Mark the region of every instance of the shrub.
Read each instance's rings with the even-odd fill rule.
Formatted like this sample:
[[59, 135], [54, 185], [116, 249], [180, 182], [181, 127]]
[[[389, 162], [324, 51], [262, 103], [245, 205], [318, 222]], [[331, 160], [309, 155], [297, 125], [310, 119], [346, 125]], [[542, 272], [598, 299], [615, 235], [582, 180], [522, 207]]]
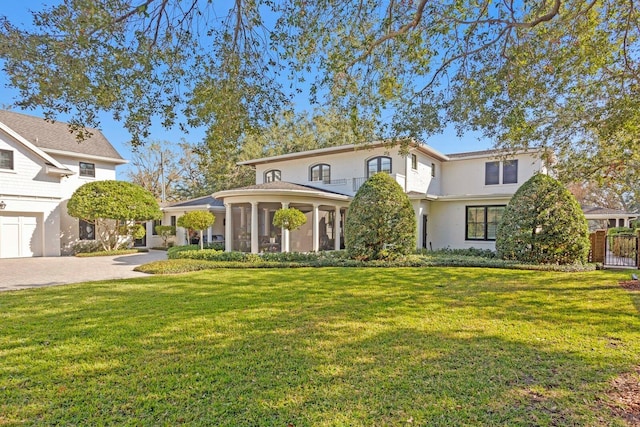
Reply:
[[155, 227], [155, 231], [162, 239], [164, 248], [166, 249], [167, 248], [169, 243], [168, 241], [169, 237], [177, 235], [176, 234], [176, 226], [158, 225], [156, 226]]
[[496, 249], [500, 257], [507, 260], [515, 260], [528, 263], [551, 264], [562, 264], [585, 263], [589, 252], [588, 225], [580, 206], [573, 195], [555, 179], [543, 174], [536, 174], [519, 188], [505, 209], [502, 219], [497, 228], [496, 241]]
[[203, 249], [203, 230], [209, 227], [213, 224], [215, 220], [215, 216], [211, 213], [207, 211], [192, 211], [186, 213], [182, 216], [178, 218], [177, 223], [178, 226], [193, 230], [199, 231], [200, 235], [200, 249]]
[[275, 212], [273, 220], [273, 225], [277, 227], [281, 227], [291, 231], [295, 230], [305, 224], [307, 220], [305, 214], [299, 210], [294, 208], [287, 208], [283, 209], [280, 209]]
[[410, 201], [398, 183], [389, 175], [385, 173], [378, 173], [369, 178], [360, 188], [351, 203], [344, 230], [346, 250], [350, 257], [360, 260], [391, 259], [395, 257], [408, 254], [414, 251], [416, 247], [416, 226], [415, 215]]

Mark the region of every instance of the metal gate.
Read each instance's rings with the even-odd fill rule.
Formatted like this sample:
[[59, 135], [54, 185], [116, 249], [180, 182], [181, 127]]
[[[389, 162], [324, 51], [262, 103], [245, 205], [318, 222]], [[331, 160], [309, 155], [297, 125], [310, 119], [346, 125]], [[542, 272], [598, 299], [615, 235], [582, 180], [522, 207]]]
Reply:
[[605, 258], [604, 265], [606, 266], [619, 267], [638, 267], [638, 258], [639, 240], [637, 235], [614, 235], [612, 236], [607, 236], [605, 240]]

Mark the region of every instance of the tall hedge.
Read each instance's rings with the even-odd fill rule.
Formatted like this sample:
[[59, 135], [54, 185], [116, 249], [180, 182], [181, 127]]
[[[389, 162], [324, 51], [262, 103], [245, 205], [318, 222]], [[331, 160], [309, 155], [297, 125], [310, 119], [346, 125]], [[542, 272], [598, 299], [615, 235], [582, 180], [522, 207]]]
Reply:
[[360, 188], [353, 200], [348, 211], [344, 230], [346, 251], [351, 258], [362, 260], [387, 259], [411, 253], [416, 247], [416, 224], [415, 215], [410, 201], [400, 186], [388, 173], [377, 173], [367, 180]]
[[574, 196], [558, 181], [548, 175], [538, 174], [531, 178], [519, 188], [507, 206], [497, 229], [496, 248], [498, 255], [503, 259], [542, 264], [570, 264], [578, 262], [583, 263], [587, 261], [589, 249], [588, 226], [583, 212]]

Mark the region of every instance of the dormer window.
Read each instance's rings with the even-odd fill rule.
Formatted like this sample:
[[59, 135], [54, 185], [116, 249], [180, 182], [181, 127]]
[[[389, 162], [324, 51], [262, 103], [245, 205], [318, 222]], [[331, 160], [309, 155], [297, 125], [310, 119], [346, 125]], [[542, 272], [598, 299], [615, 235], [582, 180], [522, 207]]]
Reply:
[[81, 162], [79, 164], [79, 176], [84, 177], [90, 177], [95, 178], [95, 164], [91, 163]]
[[273, 169], [273, 170], [266, 171], [264, 174], [264, 182], [266, 183], [278, 181], [281, 181], [281, 172], [282, 171]]
[[0, 169], [14, 170], [14, 160], [13, 151], [9, 150], [0, 149]]
[[310, 181], [315, 181], [330, 182], [330, 166], [327, 164], [318, 164], [311, 167], [310, 172]]
[[376, 173], [381, 172], [385, 172], [391, 174], [392, 172], [392, 165], [391, 158], [386, 156], [378, 156], [380, 157], [375, 157], [367, 161], [367, 179]]

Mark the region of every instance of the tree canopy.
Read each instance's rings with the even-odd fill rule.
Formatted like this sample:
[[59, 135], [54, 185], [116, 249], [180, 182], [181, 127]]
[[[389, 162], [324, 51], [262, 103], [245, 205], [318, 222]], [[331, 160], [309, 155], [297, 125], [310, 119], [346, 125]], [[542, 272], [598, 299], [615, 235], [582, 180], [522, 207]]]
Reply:
[[178, 226], [193, 230], [199, 231], [199, 240], [200, 248], [203, 249], [204, 240], [203, 237], [203, 230], [211, 226], [215, 220], [215, 216], [211, 212], [205, 211], [192, 211], [186, 213], [178, 218], [177, 223]]
[[345, 245], [348, 255], [355, 259], [366, 260], [387, 259], [409, 254], [416, 249], [416, 224], [415, 213], [408, 196], [392, 176], [386, 173], [377, 173], [365, 181], [354, 197], [347, 214], [344, 231]]
[[33, 25], [22, 28], [4, 18], [0, 24], [0, 54], [9, 83], [20, 91], [16, 104], [25, 109], [43, 107], [49, 117], [72, 112], [74, 126], [97, 126], [98, 113], [106, 111], [125, 123], [135, 145], [147, 137], [151, 119], [158, 116], [167, 127], [180, 121], [183, 127], [207, 125], [206, 143], [211, 150], [230, 151], [246, 135], [269, 121], [281, 110], [290, 108], [300, 96], [314, 104], [330, 106], [348, 118], [362, 141], [372, 138], [427, 138], [453, 122], [460, 131], [479, 130], [499, 146], [509, 148], [548, 147], [557, 153], [566, 180], [582, 174], [610, 177], [638, 161], [640, 110], [640, 8], [630, 0], [535, 0], [526, 2], [479, 0], [409, 1], [375, 0], [274, 1], [262, 0], [229, 3], [198, 0], [62, 0], [60, 4], [33, 12]]
[[91, 181], [83, 185], [74, 192], [67, 205], [67, 209], [70, 216], [96, 224], [96, 234], [105, 250], [113, 249], [118, 246], [119, 224], [123, 222], [142, 221], [159, 219], [162, 215], [156, 200], [150, 192], [139, 186], [125, 181]]
[[496, 232], [496, 251], [500, 257], [529, 263], [560, 264], [586, 263], [590, 246], [587, 221], [581, 208], [574, 196], [556, 179], [544, 174], [536, 174], [521, 186], [516, 192], [505, 209]]

